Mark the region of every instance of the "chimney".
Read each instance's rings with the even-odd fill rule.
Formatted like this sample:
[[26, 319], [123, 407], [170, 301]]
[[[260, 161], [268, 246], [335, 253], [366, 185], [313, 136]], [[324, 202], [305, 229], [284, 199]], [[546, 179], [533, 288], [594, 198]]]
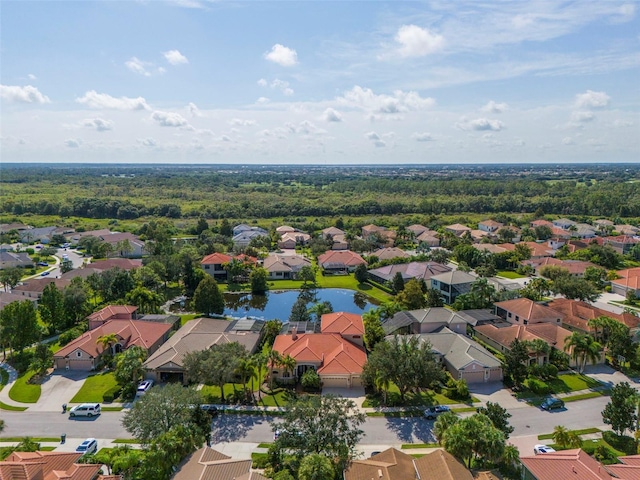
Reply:
[[297, 338], [297, 326], [294, 325], [292, 328], [292, 340], [296, 340]]

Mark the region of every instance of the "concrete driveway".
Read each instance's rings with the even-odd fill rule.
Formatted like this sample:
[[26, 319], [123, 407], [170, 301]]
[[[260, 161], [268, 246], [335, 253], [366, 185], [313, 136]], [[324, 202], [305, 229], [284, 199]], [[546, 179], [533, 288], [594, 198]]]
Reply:
[[470, 393], [481, 401], [483, 405], [490, 401], [493, 403], [497, 403], [504, 408], [508, 409], [523, 408], [528, 406], [527, 403], [514, 397], [509, 390], [505, 388], [502, 382], [490, 382], [492, 383], [473, 384], [469, 385]]
[[29, 411], [52, 412], [61, 411], [62, 404], [69, 403], [82, 386], [85, 380], [91, 372], [79, 371], [63, 371], [55, 370], [41, 386], [41, 395], [39, 401], [35, 404], [29, 407]]
[[330, 394], [347, 398], [353, 400], [358, 407], [362, 407], [362, 404], [366, 398], [365, 392], [363, 387], [344, 388], [334, 387], [326, 387], [322, 389], [322, 395], [326, 395]]

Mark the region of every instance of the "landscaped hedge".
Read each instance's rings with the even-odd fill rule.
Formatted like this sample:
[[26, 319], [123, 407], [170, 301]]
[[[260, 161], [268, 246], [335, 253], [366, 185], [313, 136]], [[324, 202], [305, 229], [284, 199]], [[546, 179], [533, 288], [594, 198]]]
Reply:
[[116, 386], [106, 391], [103, 395], [103, 401], [106, 403], [110, 403], [121, 394], [122, 388], [121, 386]]
[[551, 393], [551, 388], [548, 384], [543, 381], [536, 378], [530, 378], [525, 381], [526, 386], [530, 390], [535, 394], [540, 395], [546, 395]]
[[602, 435], [603, 439], [608, 443], [614, 448], [618, 450], [623, 452], [628, 455], [633, 455], [637, 454], [637, 450], [636, 441], [631, 437], [623, 435], [619, 436], [612, 431], [605, 431]]

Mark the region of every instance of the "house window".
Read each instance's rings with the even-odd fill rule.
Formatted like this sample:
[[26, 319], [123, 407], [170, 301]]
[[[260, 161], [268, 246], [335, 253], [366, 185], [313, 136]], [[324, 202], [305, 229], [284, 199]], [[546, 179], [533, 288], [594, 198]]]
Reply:
[[77, 357], [82, 357], [82, 353], [81, 351], [77, 351], [76, 354]]
[[527, 325], [528, 323], [527, 319], [526, 321], [525, 319], [523, 322], [524, 325]]
[[358, 339], [362, 337], [358, 335], [355, 335], [351, 338], [356, 339]]
[[520, 320], [520, 317], [516, 315], [515, 320], [517, 322], [521, 321]]
[[210, 266], [208, 265], [204, 265], [204, 269], [207, 270], [211, 269], [210, 268]]
[[512, 318], [512, 313], [510, 312], [508, 312], [508, 318]]
[[278, 375], [279, 372], [277, 370], [273, 370], [273, 375]]

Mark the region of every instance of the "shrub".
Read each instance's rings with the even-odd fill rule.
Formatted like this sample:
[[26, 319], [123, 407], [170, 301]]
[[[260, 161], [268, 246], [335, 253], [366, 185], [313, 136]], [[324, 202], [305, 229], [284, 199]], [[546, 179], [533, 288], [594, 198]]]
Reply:
[[14, 354], [9, 363], [20, 373], [22, 373], [28, 370], [33, 360], [34, 355], [32, 351], [26, 350], [18, 354]]
[[304, 390], [310, 392], [319, 391], [321, 388], [321, 381], [318, 373], [314, 370], [309, 369], [302, 376], [301, 380], [301, 384]]
[[255, 454], [251, 456], [253, 457], [253, 459], [252, 468], [257, 469], [264, 469], [269, 465], [269, 461], [268, 454]]
[[548, 379], [553, 378], [557, 378], [558, 374], [559, 371], [557, 366], [549, 363], [550, 364], [545, 364], [543, 367], [542, 374], [543, 372], [543, 378], [547, 378]]
[[606, 431], [602, 433], [602, 438], [610, 445], [617, 450], [621, 451], [628, 455], [633, 455], [637, 453], [636, 448], [636, 441], [631, 437], [623, 435], [619, 436], [612, 431]]
[[543, 381], [539, 379], [535, 378], [530, 378], [526, 381], [526, 385], [534, 394], [541, 395], [545, 395], [551, 393], [551, 387]]
[[117, 399], [122, 390], [122, 387], [118, 386], [116, 386], [106, 391], [103, 395], [103, 401], [107, 403], [109, 403], [113, 402], [116, 397]]
[[69, 343], [83, 334], [83, 330], [77, 327], [75, 327], [60, 334], [58, 340], [61, 347]]

